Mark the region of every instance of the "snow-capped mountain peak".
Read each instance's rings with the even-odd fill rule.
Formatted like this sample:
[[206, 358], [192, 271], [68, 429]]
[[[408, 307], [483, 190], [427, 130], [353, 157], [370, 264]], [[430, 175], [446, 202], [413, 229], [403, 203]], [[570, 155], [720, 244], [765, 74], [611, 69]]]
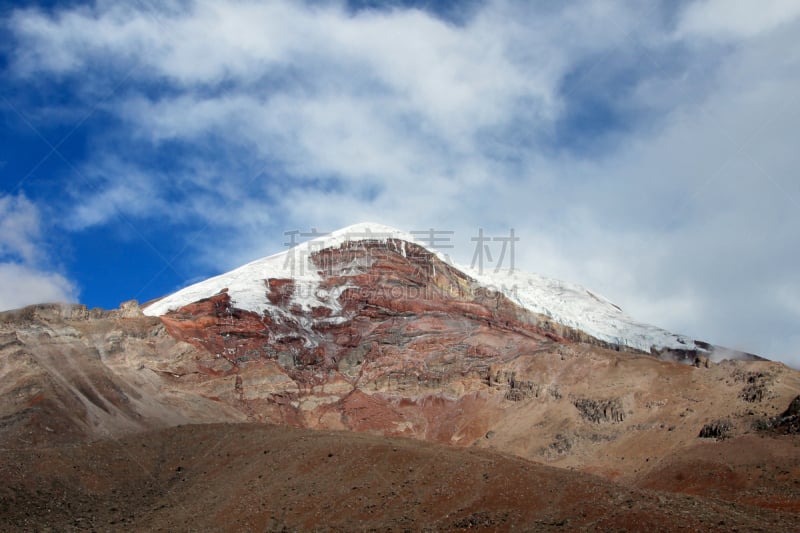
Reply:
[[[191, 285], [146, 306], [145, 315], [159, 316], [194, 302], [214, 295], [225, 289], [236, 307], [261, 314], [276, 307], [265, 297], [265, 283], [270, 279], [293, 279], [296, 286], [293, 303], [308, 311], [313, 307], [328, 307], [335, 312], [339, 307], [335, 297], [318, 288], [322, 279], [318, 267], [313, 264], [312, 255], [322, 250], [341, 247], [345, 242], [370, 241], [386, 242], [390, 240], [404, 243], [415, 241], [412, 234], [381, 224], [365, 222], [352, 225], [298, 244], [290, 249], [251, 262], [233, 270]], [[402, 244], [398, 252], [405, 253]]]
[[[189, 286], [146, 306], [144, 310], [146, 315], [159, 316], [227, 290], [233, 306], [260, 314], [267, 312], [281, 314], [285, 312], [267, 298], [266, 289], [270, 280], [291, 279], [294, 285], [291, 304], [307, 312], [319, 307], [329, 309], [327, 321], [342, 320], [339, 296], [346, 286], [341, 286], [336, 293], [322, 287], [323, 274], [313, 260], [314, 256], [324, 250], [337, 249], [348, 243], [363, 241], [376, 244], [384, 243], [397, 253], [405, 256], [409, 243], [423, 248], [441, 261], [447, 260], [444, 255], [417, 242], [413, 234], [378, 223], [366, 222], [352, 225], [298, 244], [290, 249], [252, 262], [231, 271]], [[706, 350], [686, 337], [634, 320], [609, 300], [579, 285], [519, 271], [483, 272], [466, 266], [450, 265], [485, 287], [499, 292], [524, 309], [549, 317], [552, 321], [583, 332], [603, 342], [649, 352], [653, 349]], [[368, 268], [364, 263], [353, 268]]]

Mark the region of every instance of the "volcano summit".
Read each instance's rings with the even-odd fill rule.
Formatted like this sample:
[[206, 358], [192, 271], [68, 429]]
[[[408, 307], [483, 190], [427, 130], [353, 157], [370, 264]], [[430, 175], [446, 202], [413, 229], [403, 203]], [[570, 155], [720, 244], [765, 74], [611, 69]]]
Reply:
[[225, 290], [236, 308], [261, 314], [284, 317], [285, 311], [273, 301], [278, 295], [271, 295], [272, 287], [280, 286], [282, 291], [292, 293], [288, 300], [280, 299], [281, 303], [304, 312], [315, 310], [333, 321], [344, 321], [348, 319], [337, 299], [349, 296], [349, 289], [395, 293], [399, 299], [435, 300], [457, 291], [462, 299], [482, 293], [506, 299], [520, 309], [516, 312], [542, 316], [540, 320], [581, 332], [597, 341], [621, 348], [648, 352], [669, 349], [687, 352], [706, 352], [712, 347], [634, 320], [623, 313], [621, 309], [606, 299], [578, 285], [512, 270], [488, 273], [469, 267], [450, 265], [442, 254], [417, 243], [412, 234], [375, 223], [364, 223], [351, 226], [301, 244], [287, 251], [255, 261], [232, 271], [188, 287], [145, 307], [145, 315], [160, 316]]

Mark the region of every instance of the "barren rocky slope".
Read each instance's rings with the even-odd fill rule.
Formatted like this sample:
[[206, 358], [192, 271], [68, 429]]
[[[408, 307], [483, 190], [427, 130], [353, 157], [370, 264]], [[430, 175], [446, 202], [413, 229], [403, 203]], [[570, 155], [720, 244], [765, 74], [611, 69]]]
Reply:
[[[102, 449], [113, 455], [113, 438], [133, 442], [142, 431], [186, 425], [246, 421], [324, 430], [342, 430], [431, 441], [490, 454], [505, 453], [559, 467], [598, 475], [625, 485], [714, 497], [741, 505], [800, 512], [800, 442], [797, 437], [798, 415], [779, 417], [800, 393], [800, 372], [763, 360], [711, 362], [704, 346], [658, 330], [655, 338], [671, 343], [646, 352], [598, 338], [523, 306], [503, 291], [492, 290], [419, 245], [395, 239], [361, 239], [313, 249], [301, 274], [285, 277], [254, 274], [251, 267], [202, 283], [144, 307], [149, 317], [132, 301], [113, 311], [89, 310], [79, 305], [41, 305], [0, 314], [0, 442], [6, 455], [27, 464], [40, 451], [83, 469], [79, 456], [86, 442], [112, 438]], [[163, 430], [158, 439], [182, 439], [188, 430]], [[279, 272], [285, 258], [268, 259], [264, 266]], [[651, 329], [634, 325], [637, 334], [648, 335]], [[184, 456], [200, 453], [189, 445]]]
[[391, 439], [349, 432], [308, 431], [254, 424], [246, 425], [191, 425], [74, 447], [6, 451], [0, 464], [0, 530], [49, 530], [326, 531], [405, 531], [614, 530], [791, 531], [796, 525], [796, 514], [715, 500], [624, 487], [594, 476], [540, 465], [514, 457], [473, 449], [467, 450], [404, 439]]
[[245, 416], [237, 410], [193, 392], [185, 392], [170, 385], [158, 366], [199, 351], [168, 336], [159, 320], [142, 316], [135, 304], [116, 311], [88, 311], [84, 306], [48, 304], [0, 313], [0, 445], [10, 448], [47, 446], [129, 434], [145, 429], [193, 422], [245, 420]]

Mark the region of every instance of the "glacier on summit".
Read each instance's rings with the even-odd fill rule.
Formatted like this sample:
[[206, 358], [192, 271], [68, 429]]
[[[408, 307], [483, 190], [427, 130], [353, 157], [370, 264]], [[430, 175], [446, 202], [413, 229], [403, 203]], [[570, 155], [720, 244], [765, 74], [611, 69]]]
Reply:
[[[281, 311], [266, 297], [265, 284], [269, 279], [292, 279], [296, 287], [291, 303], [307, 311], [315, 307], [325, 307], [331, 310], [328, 320], [341, 320], [338, 294], [333, 294], [319, 287], [323, 277], [311, 260], [314, 253], [327, 249], [336, 249], [346, 242], [361, 241], [375, 241], [389, 243], [402, 255], [406, 254], [406, 243], [413, 243], [424, 248], [444, 262], [447, 257], [434, 249], [417, 242], [413, 234], [380, 224], [372, 223], [359, 223], [301, 243], [290, 249], [249, 263], [233, 270], [189, 286], [145, 306], [143, 310], [146, 315], [159, 316], [227, 290], [233, 305], [238, 308], [262, 314], [266, 311]], [[451, 263], [452, 268], [459, 270], [486, 288], [500, 292], [520, 306], [532, 312], [546, 316], [555, 322], [581, 331], [601, 341], [646, 352], [668, 349], [706, 351], [705, 347], [684, 336], [672, 333], [663, 329], [636, 321], [607, 299], [579, 285], [520, 271], [483, 272], [473, 268]]]

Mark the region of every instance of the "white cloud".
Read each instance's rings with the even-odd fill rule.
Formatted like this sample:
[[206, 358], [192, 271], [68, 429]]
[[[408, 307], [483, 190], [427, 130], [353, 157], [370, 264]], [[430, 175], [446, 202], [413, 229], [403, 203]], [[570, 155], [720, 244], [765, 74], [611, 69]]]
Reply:
[[[108, 223], [115, 208], [134, 219], [209, 226], [202, 239], [189, 237], [196, 260], [222, 269], [281, 249], [284, 229], [331, 229], [362, 220], [378, 220], [412, 230], [433, 227], [457, 231], [455, 258], [468, 263], [472, 254], [470, 239], [480, 226], [498, 234], [514, 226], [520, 238], [517, 266], [584, 283], [645, 320], [717, 343], [783, 357], [794, 352], [784, 304], [769, 283], [792, 283], [800, 256], [800, 187], [795, 179], [800, 53], [795, 36], [800, 30], [797, 2], [693, 2], [679, 8], [668, 3], [582, 2], [549, 4], [498, 0], [483, 4], [461, 25], [450, 24], [424, 11], [399, 9], [350, 13], [337, 3], [267, 2], [200, 2], [143, 13], [137, 4], [100, 2], [91, 8], [61, 9], [53, 17], [38, 11], [18, 11], [11, 20], [20, 43], [14, 72], [23, 80], [33, 75], [81, 78], [76, 90], [95, 94], [81, 76], [94, 68], [131, 76], [130, 83], [102, 108], [123, 123], [117, 135], [157, 158], [174, 158], [168, 171], [150, 166], [140, 155], [90, 158], [85, 173], [102, 185], [95, 191], [77, 190], [69, 219], [75, 228]], [[603, 141], [591, 132], [599, 126], [612, 129], [599, 154], [574, 147]], [[568, 119], [580, 110], [590, 116], [570, 127]]]
[[41, 268], [47, 259], [46, 247], [42, 233], [41, 217], [38, 208], [22, 194], [15, 196], [0, 196], [0, 310], [11, 309], [32, 303], [74, 301], [77, 295], [76, 287], [60, 274]]
[[36, 303], [67, 302], [73, 302], [76, 298], [76, 289], [72, 283], [60, 274], [42, 271], [16, 263], [0, 263], [0, 310], [13, 309]]
[[750, 37], [772, 30], [781, 25], [790, 23], [800, 15], [800, 3], [794, 0], [761, 0], [757, 2], [746, 0], [703, 0], [689, 5], [683, 15], [681, 23], [681, 30], [688, 34], [693, 34], [724, 38]]

